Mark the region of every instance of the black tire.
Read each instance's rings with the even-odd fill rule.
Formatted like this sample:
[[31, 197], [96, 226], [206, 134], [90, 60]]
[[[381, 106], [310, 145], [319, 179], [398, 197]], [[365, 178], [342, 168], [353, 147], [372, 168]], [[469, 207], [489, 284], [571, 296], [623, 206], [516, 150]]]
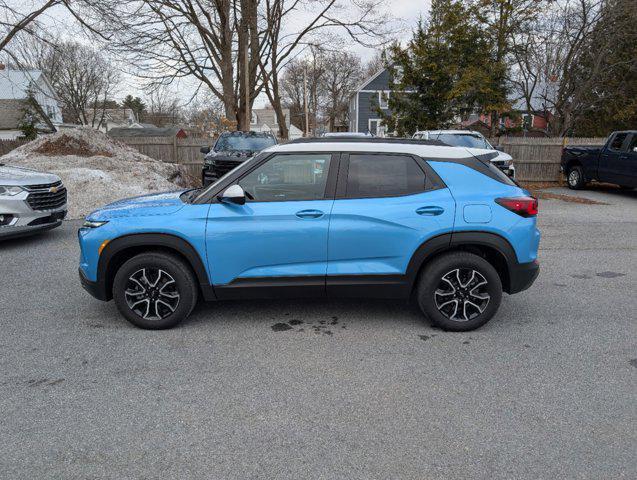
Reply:
[[567, 184], [570, 189], [577, 190], [583, 189], [586, 185], [586, 181], [583, 170], [581, 166], [573, 166], [568, 169], [567, 175]]
[[[113, 285], [113, 297], [120, 312], [129, 322], [138, 327], [145, 329], [165, 329], [174, 327], [188, 316], [196, 304], [198, 291], [196, 279], [189, 265], [176, 256], [160, 252], [140, 254], [130, 259], [123, 264], [116, 273]], [[147, 304], [150, 310], [145, 310]], [[146, 281], [142, 280], [145, 275]]]
[[622, 190], [627, 191], [633, 190], [636, 188], [632, 186], [622, 185], [621, 185], [618, 187]]
[[[466, 331], [473, 330], [487, 323], [498, 310], [502, 296], [502, 285], [499, 275], [493, 266], [480, 256], [466, 252], [452, 252], [436, 258], [425, 266], [420, 276], [416, 293], [418, 304], [423, 312], [435, 326], [450, 331]], [[450, 275], [456, 277], [454, 271], [458, 271], [460, 282], [455, 287], [449, 283]], [[466, 305], [465, 309], [461, 311], [460, 305]], [[471, 277], [471, 272], [475, 272], [475, 276]], [[483, 279], [487, 284], [482, 284]], [[473, 281], [468, 280], [473, 277]]]

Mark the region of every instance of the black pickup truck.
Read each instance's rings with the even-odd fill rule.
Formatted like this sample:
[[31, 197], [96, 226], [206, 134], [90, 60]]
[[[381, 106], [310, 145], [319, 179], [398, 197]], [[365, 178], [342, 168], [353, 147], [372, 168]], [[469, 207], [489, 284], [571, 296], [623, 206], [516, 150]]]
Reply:
[[583, 189], [588, 182], [593, 180], [616, 184], [624, 188], [631, 189], [637, 187], [637, 130], [612, 132], [604, 146], [575, 146], [565, 147], [562, 153], [560, 169], [566, 176], [569, 189]]

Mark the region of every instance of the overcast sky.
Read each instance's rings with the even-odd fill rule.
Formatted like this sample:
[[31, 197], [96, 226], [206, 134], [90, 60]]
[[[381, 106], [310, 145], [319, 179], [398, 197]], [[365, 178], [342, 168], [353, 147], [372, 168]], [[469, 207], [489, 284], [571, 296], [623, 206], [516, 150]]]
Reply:
[[[420, 17], [426, 17], [428, 13], [431, 4], [431, 0], [387, 0], [389, 7], [388, 9], [396, 18], [401, 20], [403, 25], [400, 32], [396, 37], [401, 42], [408, 40]], [[363, 60], [367, 60], [373, 56], [373, 50], [360, 47], [352, 49], [361, 56]]]
[[[397, 20], [391, 24], [398, 31], [393, 39], [403, 42], [409, 39], [413, 30], [421, 16], [426, 17], [432, 0], [386, 0], [386, 10]], [[55, 8], [44, 14], [41, 19], [46, 28], [53, 33], [82, 41], [86, 41], [77, 29], [77, 25], [66, 11], [60, 8]], [[140, 84], [136, 79], [124, 73], [121, 86], [122, 98], [128, 93], [144, 96], [140, 90]], [[348, 50], [361, 56], [364, 62], [372, 58], [375, 53], [374, 49], [367, 48], [350, 41], [347, 45]], [[176, 94], [186, 100], [192, 93], [197, 86], [191, 81], [182, 81], [177, 89]], [[266, 99], [257, 99], [256, 108], [264, 106]], [[291, 17], [289, 26], [291, 30], [296, 30], [295, 20]], [[28, 4], [31, 0], [22, 0]], [[299, 27], [303, 20], [299, 19]], [[121, 101], [121, 97], [115, 99]]]

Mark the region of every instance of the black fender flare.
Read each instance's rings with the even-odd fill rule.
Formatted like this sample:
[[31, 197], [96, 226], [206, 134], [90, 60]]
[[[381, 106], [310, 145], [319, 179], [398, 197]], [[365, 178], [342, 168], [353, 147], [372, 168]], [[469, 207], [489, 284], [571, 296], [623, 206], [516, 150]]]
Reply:
[[98, 261], [97, 282], [103, 290], [106, 297], [110, 299], [112, 294], [109, 287], [112, 283], [112, 278], [115, 274], [110, 269], [113, 265], [113, 261], [119, 253], [131, 248], [151, 250], [161, 248], [175, 251], [185, 258], [193, 270], [206, 300], [210, 295], [209, 278], [203, 260], [195, 248], [186, 240], [175, 235], [162, 233], [141, 233], [122, 236], [110, 241], [103, 250]]
[[[478, 231], [464, 231], [439, 235], [425, 241], [415, 252], [412, 256], [408, 265], [406, 272], [409, 284], [413, 286], [422, 267], [426, 262], [436, 255], [443, 252], [465, 246], [485, 246], [495, 250], [502, 256], [506, 264], [507, 271], [510, 280], [513, 271], [519, 264], [515, 251], [509, 242], [503, 237], [494, 233]], [[504, 285], [506, 291], [509, 287], [508, 285]]]

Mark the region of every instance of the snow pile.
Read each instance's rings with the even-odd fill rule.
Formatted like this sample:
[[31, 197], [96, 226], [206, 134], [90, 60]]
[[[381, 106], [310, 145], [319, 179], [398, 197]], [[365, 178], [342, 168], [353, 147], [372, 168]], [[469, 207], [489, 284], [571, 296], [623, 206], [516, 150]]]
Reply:
[[55, 174], [61, 178], [68, 191], [68, 218], [75, 219], [82, 218], [95, 209], [119, 199], [161, 191], [177, 190], [183, 188], [185, 182], [183, 173], [178, 165], [155, 160], [122, 143], [112, 139], [102, 132], [87, 128], [80, 128], [60, 132], [37, 139], [12, 151], [0, 158], [0, 163], [18, 166]]

